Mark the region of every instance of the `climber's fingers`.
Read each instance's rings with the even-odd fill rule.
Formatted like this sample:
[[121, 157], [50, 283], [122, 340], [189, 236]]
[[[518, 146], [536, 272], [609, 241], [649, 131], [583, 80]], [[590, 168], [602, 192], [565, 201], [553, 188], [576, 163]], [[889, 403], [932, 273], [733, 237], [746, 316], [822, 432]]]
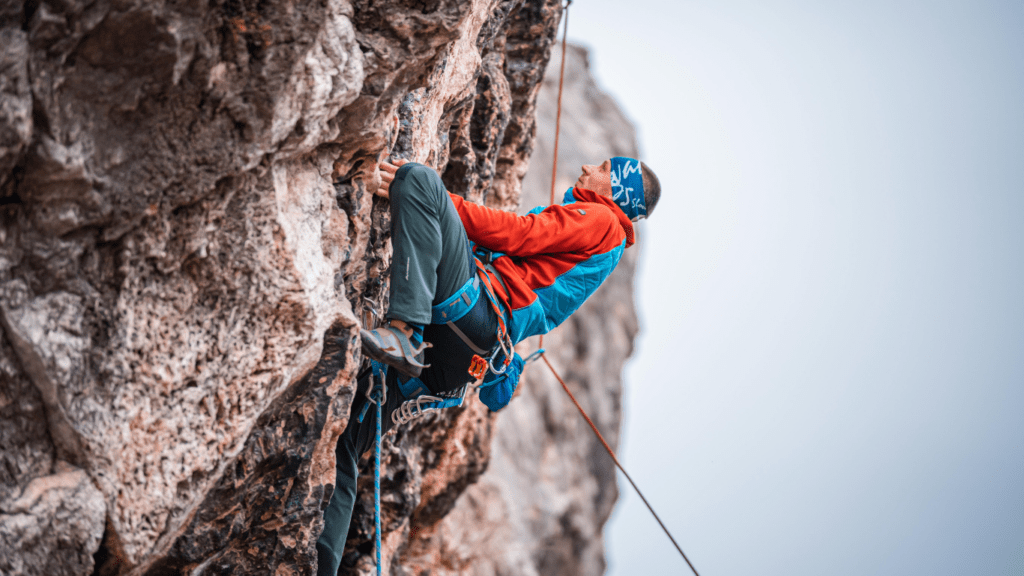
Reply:
[[394, 179], [395, 167], [385, 162], [382, 162], [378, 171], [378, 175], [380, 179], [380, 184], [375, 193], [381, 197], [388, 198], [389, 187]]
[[379, 167], [382, 177], [392, 181], [399, 166], [390, 163], [386, 161], [381, 161]]
[[393, 177], [396, 171], [402, 166], [409, 162], [408, 160], [404, 159], [394, 159], [393, 162], [381, 161], [380, 168], [382, 172], [387, 172]]
[[393, 163], [388, 161], [384, 160], [379, 163], [377, 174], [380, 179], [380, 184], [375, 193], [383, 197], [387, 198], [389, 188], [394, 179], [396, 173], [399, 168], [409, 162], [407, 159], [394, 159]]
[[387, 197], [388, 188], [392, 182], [399, 167], [407, 163], [407, 160], [398, 159], [394, 161], [394, 164], [387, 161], [382, 161], [379, 166], [379, 175], [381, 179], [381, 185], [377, 192], [381, 196]]

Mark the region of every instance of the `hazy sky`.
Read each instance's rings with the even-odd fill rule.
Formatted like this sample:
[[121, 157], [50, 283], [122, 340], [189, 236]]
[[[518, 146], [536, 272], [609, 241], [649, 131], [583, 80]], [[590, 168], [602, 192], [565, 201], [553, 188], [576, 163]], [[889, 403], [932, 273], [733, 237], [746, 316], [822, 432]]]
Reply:
[[[589, 46], [597, 77], [638, 124], [644, 159], [659, 173], [665, 192], [656, 214], [640, 231], [645, 251], [637, 284], [643, 326], [637, 354], [627, 370], [624, 461], [703, 576], [789, 575], [1024, 575], [1024, 2], [792, 1], [619, 2], [579, 0], [570, 8], [570, 39]], [[608, 530], [611, 575], [684, 574], [687, 568], [636, 496], [620, 481], [622, 498]]]

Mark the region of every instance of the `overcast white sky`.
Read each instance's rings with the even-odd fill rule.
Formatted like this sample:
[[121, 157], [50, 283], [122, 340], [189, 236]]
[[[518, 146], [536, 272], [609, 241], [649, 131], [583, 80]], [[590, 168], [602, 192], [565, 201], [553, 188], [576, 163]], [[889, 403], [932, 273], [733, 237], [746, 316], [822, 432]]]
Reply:
[[[627, 370], [624, 461], [702, 575], [1024, 575], [1024, 2], [944, 1], [579, 1], [571, 5], [569, 39], [589, 46], [598, 79], [639, 125], [643, 157], [659, 174], [666, 192], [656, 214], [641, 230], [645, 252], [637, 287], [644, 326], [636, 357]], [[609, 528], [610, 575], [683, 574], [688, 569], [621, 477], [622, 498]]]

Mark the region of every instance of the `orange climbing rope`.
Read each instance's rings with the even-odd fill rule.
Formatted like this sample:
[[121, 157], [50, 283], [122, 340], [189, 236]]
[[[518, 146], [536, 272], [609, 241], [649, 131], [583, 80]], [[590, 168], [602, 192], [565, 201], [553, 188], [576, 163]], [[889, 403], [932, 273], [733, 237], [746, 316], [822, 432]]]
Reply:
[[566, 54], [567, 37], [568, 15], [568, 10], [573, 0], [568, 0], [564, 12], [564, 23], [562, 43], [560, 72], [558, 93], [557, 100], [556, 126], [550, 194], [550, 200], [549, 205], [555, 205], [555, 189], [557, 172], [561, 110]]
[[579, 403], [566, 384], [554, 368], [543, 352], [539, 355], [559, 382], [574, 404], [590, 426], [618, 468], [622, 472], [654, 517], [694, 573], [699, 576], [695, 568], [648, 501], [618, 459], [612, 449], [591, 419]]
[[[546, 356], [543, 346], [543, 334], [539, 338], [538, 351], [534, 353], [543, 360], [595, 434], [618, 468], [622, 472], [695, 575], [700, 576], [695, 568], [641, 491], [617, 458], [615, 453]], [[566, 45], [568, 21], [568, 9], [573, 0], [568, 0], [565, 6], [559, 86], [557, 101], [556, 126], [551, 184], [549, 205], [555, 205], [555, 189], [557, 172], [561, 110], [566, 54]]]

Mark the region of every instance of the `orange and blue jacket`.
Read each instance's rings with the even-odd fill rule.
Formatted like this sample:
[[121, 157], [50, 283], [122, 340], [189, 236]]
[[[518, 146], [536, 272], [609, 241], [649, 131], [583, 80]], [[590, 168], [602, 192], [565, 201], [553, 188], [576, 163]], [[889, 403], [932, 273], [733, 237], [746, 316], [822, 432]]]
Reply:
[[613, 201], [588, 190], [576, 188], [566, 195], [565, 204], [536, 208], [524, 216], [478, 205], [453, 194], [452, 199], [471, 242], [495, 253], [493, 268], [502, 276], [499, 282], [488, 272], [488, 284], [509, 313], [509, 332], [514, 344], [532, 335], [547, 333], [568, 318], [603, 282], [619, 262], [624, 249], [635, 243], [632, 223]]

